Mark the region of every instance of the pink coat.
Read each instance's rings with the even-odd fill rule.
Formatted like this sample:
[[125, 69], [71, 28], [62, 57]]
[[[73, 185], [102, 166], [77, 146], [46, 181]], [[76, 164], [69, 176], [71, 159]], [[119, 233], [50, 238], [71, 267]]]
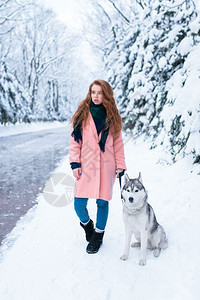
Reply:
[[[126, 170], [125, 160], [124, 155], [124, 150], [122, 138], [122, 131], [120, 134], [114, 141], [111, 134], [108, 134], [105, 146], [105, 152], [101, 151], [98, 143], [101, 137], [101, 132], [99, 136], [98, 136], [96, 128], [94, 121], [90, 112], [89, 113], [88, 121], [86, 127], [82, 131], [82, 142], [77, 143], [71, 135], [70, 140], [69, 156], [70, 162], [81, 162], [82, 174], [80, 179], [76, 181], [74, 196], [82, 198], [98, 198], [109, 201], [112, 197], [112, 191], [116, 176], [116, 169], [120, 168]], [[71, 130], [72, 133], [72, 127]]]

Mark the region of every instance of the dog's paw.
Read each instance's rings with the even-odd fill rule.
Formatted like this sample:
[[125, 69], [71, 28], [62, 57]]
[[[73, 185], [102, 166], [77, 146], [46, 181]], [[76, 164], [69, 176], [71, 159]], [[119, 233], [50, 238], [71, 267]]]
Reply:
[[128, 255], [125, 255], [125, 254], [121, 256], [120, 259], [125, 261], [126, 260], [128, 259]]
[[131, 244], [131, 247], [140, 247], [141, 245], [141, 243], [139, 242], [135, 242]]
[[158, 257], [160, 255], [161, 249], [157, 248], [158, 249], [154, 249], [153, 253], [154, 257]]
[[146, 259], [140, 259], [139, 261], [139, 265], [142, 266], [146, 265]]

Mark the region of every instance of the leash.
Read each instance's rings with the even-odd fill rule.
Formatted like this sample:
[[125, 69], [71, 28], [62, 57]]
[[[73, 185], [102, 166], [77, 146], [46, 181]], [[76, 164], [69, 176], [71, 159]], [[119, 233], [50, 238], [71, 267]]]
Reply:
[[[121, 178], [124, 174], [124, 171], [123, 171], [119, 173], [119, 180], [120, 190], [121, 192]], [[123, 199], [122, 192], [121, 193], [121, 199]]]

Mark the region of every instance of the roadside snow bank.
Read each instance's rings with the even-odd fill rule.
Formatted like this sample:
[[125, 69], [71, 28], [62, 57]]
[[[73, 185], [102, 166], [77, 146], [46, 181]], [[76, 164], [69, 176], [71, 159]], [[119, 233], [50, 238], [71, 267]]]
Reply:
[[52, 122], [40, 122], [26, 123], [22, 123], [10, 124], [6, 126], [4, 125], [0, 125], [0, 137], [2, 136], [6, 136], [24, 133], [27, 132], [31, 132], [53, 128], [60, 127], [64, 127], [66, 126], [66, 122], [61, 122], [56, 121]]

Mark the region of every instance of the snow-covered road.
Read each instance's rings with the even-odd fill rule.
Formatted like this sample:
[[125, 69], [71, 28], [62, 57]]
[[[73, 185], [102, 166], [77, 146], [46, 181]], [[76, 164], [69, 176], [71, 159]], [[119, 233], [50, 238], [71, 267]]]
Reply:
[[[131, 249], [129, 258], [126, 262], [119, 259], [123, 251], [124, 235], [124, 228], [122, 218], [122, 208], [118, 181], [115, 182], [113, 198], [110, 203], [110, 212], [103, 245], [99, 252], [94, 255], [88, 255], [85, 251], [86, 243], [82, 229], [75, 214], [72, 202], [64, 207], [57, 207], [49, 205], [41, 194], [37, 199], [39, 204], [26, 215], [8, 237], [3, 246], [2, 261], [0, 265], [0, 300], [67, 300], [97, 300], [127, 300], [131, 299], [140, 300], [152, 299], [157, 300], [199, 300], [200, 288], [200, 265], [199, 260], [200, 238], [200, 224], [199, 213], [200, 209], [199, 192], [199, 176], [196, 168], [191, 173], [191, 166], [186, 159], [172, 166], [161, 166], [156, 163], [160, 154], [158, 150], [149, 150], [147, 145], [143, 143], [135, 145], [130, 141], [125, 144], [126, 159], [129, 177], [136, 177], [141, 170], [144, 183], [149, 193], [149, 202], [154, 208], [158, 221], [164, 228], [168, 236], [169, 246], [157, 259], [149, 250], [147, 257], [147, 265], [143, 267], [138, 265], [139, 249]], [[72, 175], [68, 162], [68, 157], [65, 157], [55, 172], [60, 173], [64, 172], [70, 176]], [[88, 206], [92, 218], [95, 219], [96, 208], [95, 201], [91, 199]], [[9, 240], [16, 241], [10, 249]]]
[[37, 131], [31, 132], [17, 132], [16, 130], [9, 135], [6, 135], [7, 128], [1, 127], [0, 134], [5, 135], [0, 137], [0, 197], [1, 201], [0, 210], [0, 244], [5, 235], [13, 229], [20, 217], [26, 213], [36, 202], [35, 200], [37, 195], [42, 191], [45, 183], [60, 161], [68, 152], [67, 147], [69, 142], [67, 138], [69, 127], [60, 124], [60, 127], [42, 130], [38, 125]]

